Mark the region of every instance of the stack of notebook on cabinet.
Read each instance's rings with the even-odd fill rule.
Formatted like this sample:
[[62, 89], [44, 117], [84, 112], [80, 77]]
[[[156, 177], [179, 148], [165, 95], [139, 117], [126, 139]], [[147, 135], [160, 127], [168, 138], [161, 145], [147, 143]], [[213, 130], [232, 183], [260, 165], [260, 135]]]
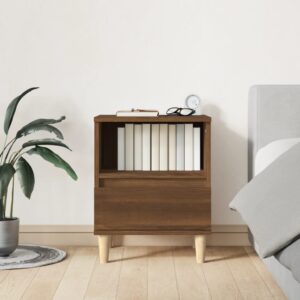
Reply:
[[135, 171], [197, 171], [201, 170], [201, 128], [192, 126], [194, 124], [133, 124], [129, 123], [122, 127], [118, 127], [118, 170]]

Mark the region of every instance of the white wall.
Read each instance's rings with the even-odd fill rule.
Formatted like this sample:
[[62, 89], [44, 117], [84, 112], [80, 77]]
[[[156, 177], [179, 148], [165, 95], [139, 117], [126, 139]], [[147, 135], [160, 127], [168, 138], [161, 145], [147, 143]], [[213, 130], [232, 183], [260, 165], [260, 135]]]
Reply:
[[24, 224], [93, 224], [93, 115], [115, 113], [117, 109], [137, 107], [158, 108], [163, 114], [169, 106], [182, 105], [187, 94], [195, 93], [204, 99], [206, 105], [205, 112], [213, 117], [212, 159], [213, 173], [213, 183], [212, 216], [214, 224], [236, 224], [241, 222], [240, 218], [228, 209], [228, 203], [246, 181], [247, 167], [247, 93], [251, 85], [261, 83], [299, 83], [300, 79], [300, 21], [299, 16], [300, 2], [295, 0], [250, 0], [246, 1], [228, 0], [80, 0], [22, 0], [2, 0], [0, 14], [0, 102], [2, 111], [0, 123], [3, 124], [3, 112], [9, 100], [28, 87], [37, 86], [42, 88], [26, 97], [18, 109], [14, 129], [34, 118], [67, 115], [68, 119], [61, 127], [73, 152], [59, 150], [78, 172], [80, 180], [76, 183], [67, 178], [63, 172], [53, 168], [36, 158], [30, 158], [36, 171], [36, 187], [30, 202], [19, 193], [15, 211]]

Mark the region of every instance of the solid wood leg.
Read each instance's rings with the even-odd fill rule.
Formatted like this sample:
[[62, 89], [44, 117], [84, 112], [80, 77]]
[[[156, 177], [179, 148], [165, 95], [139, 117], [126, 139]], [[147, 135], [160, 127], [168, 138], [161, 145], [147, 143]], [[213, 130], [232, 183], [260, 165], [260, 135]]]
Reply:
[[206, 236], [204, 235], [199, 235], [195, 236], [195, 241], [196, 259], [197, 263], [204, 263], [205, 259], [206, 240]]
[[100, 235], [102, 236], [98, 236], [99, 255], [99, 259], [101, 264], [107, 263], [108, 261], [109, 254], [109, 250], [110, 236], [106, 235]]

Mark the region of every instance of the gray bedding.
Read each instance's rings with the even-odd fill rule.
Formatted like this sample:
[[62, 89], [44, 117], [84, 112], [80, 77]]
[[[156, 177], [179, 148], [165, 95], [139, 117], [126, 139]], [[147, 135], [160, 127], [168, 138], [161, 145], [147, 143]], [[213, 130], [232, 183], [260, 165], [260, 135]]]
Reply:
[[[300, 84], [296, 85], [258, 85], [251, 87], [249, 94], [248, 127], [248, 168], [249, 180], [252, 179], [255, 173], [255, 158], [258, 151], [265, 146], [274, 141], [282, 139], [293, 138], [300, 138]], [[279, 254], [275, 256], [271, 256], [262, 260], [268, 268], [279, 285], [282, 288], [288, 299], [293, 300], [299, 300], [300, 290], [299, 272], [300, 268], [297, 259], [300, 261], [300, 248], [299, 251], [295, 247], [300, 243], [296, 241], [287, 247]], [[271, 229], [272, 235], [276, 234], [275, 230]], [[268, 213], [265, 218], [270, 218]], [[292, 247], [296, 250], [292, 250], [288, 247]]]
[[275, 255], [276, 259], [283, 265], [291, 271], [295, 279], [300, 283], [300, 239], [298, 239], [290, 245]]
[[[238, 211], [251, 230], [258, 245], [259, 254], [264, 258], [275, 254], [296, 240], [300, 235], [300, 143], [299, 143], [283, 154], [271, 164], [263, 171], [251, 180], [237, 195], [230, 204], [231, 208]], [[287, 255], [283, 253], [279, 256], [286, 257]]]

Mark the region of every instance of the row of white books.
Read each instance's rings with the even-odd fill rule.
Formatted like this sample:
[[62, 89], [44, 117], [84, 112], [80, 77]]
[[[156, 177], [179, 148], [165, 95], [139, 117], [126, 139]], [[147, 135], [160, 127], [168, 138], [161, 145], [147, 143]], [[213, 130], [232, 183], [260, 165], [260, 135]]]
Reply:
[[193, 127], [193, 124], [133, 124], [129, 123], [122, 127], [118, 127], [118, 170], [135, 171], [176, 171], [184, 171], [201, 170], [201, 127]]

